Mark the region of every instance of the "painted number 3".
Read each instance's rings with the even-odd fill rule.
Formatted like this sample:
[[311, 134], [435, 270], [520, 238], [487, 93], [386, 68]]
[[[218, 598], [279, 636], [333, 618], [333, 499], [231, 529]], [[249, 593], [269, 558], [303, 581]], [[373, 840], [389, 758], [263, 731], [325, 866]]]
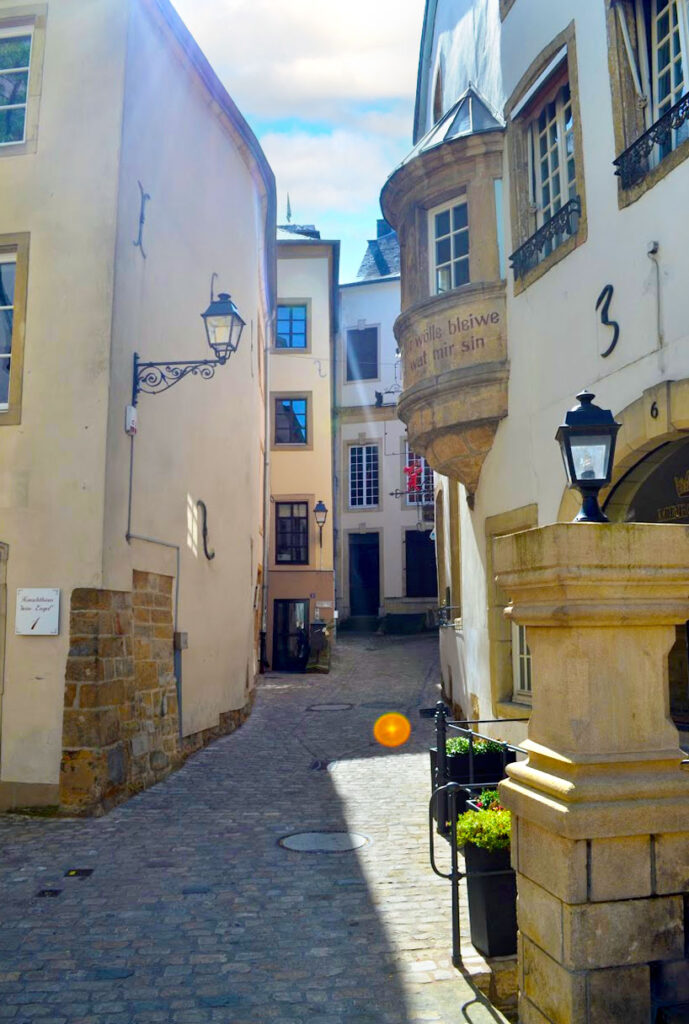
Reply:
[[600, 310], [600, 320], [603, 325], [613, 328], [613, 336], [610, 344], [606, 351], [601, 353], [601, 358], [606, 358], [612, 353], [616, 346], [620, 335], [620, 328], [617, 321], [609, 319], [608, 315], [610, 306], [614, 292], [613, 284], [606, 284], [602, 290], [596, 302], [596, 311]]

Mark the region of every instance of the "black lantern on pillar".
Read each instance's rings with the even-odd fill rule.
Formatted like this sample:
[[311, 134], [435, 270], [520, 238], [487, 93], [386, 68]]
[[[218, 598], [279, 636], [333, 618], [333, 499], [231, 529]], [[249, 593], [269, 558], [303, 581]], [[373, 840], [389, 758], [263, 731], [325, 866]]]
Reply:
[[621, 425], [615, 421], [610, 410], [605, 410], [593, 404], [594, 394], [586, 389], [576, 396], [580, 403], [566, 413], [564, 422], [558, 429], [555, 439], [559, 442], [569, 485], [581, 491], [582, 507], [573, 522], [609, 522], [598, 503], [598, 494], [601, 488], [610, 483], [614, 458], [616, 435]]
[[319, 528], [319, 535], [320, 547], [322, 547], [322, 532], [327, 518], [328, 510], [325, 504], [322, 500], [319, 500], [313, 510], [315, 518], [316, 524]]

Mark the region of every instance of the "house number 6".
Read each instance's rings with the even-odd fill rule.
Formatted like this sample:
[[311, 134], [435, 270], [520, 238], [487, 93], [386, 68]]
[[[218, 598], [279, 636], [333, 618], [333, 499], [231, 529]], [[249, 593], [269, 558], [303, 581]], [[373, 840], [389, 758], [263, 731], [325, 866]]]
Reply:
[[617, 321], [609, 319], [608, 315], [610, 306], [614, 292], [614, 288], [612, 284], [607, 284], [602, 290], [596, 302], [595, 310], [600, 310], [600, 319], [602, 324], [613, 328], [613, 335], [612, 340], [607, 350], [600, 354], [602, 358], [606, 358], [612, 353], [616, 346], [619, 338], [620, 328]]

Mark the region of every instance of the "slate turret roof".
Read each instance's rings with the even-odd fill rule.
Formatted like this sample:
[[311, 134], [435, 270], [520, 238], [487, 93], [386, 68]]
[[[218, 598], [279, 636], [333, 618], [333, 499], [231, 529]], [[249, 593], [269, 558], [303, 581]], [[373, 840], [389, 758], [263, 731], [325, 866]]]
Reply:
[[357, 280], [367, 280], [400, 275], [400, 252], [399, 243], [396, 232], [384, 221], [378, 221], [379, 234], [377, 238], [367, 242], [367, 249], [357, 273]]

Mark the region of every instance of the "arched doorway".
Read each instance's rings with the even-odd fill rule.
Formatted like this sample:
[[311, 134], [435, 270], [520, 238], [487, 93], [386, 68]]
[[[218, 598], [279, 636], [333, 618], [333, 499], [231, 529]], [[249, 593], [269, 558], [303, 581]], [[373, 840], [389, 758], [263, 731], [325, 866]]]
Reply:
[[[683, 437], [678, 440], [664, 443], [646, 454], [620, 479], [611, 491], [603, 507], [611, 521], [689, 525], [689, 438]], [[676, 641], [669, 655], [670, 710], [675, 723], [682, 729], [689, 730], [689, 623], [677, 627]], [[687, 586], [689, 590], [689, 564], [687, 570]]]

